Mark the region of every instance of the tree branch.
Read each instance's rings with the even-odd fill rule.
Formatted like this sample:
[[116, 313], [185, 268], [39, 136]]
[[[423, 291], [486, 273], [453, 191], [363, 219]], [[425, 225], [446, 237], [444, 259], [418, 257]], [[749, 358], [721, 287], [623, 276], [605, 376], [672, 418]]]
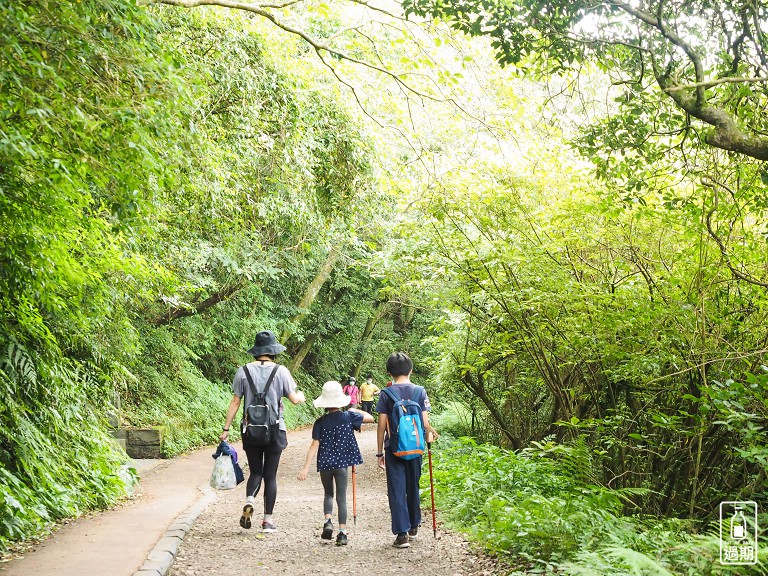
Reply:
[[[671, 44], [684, 51], [693, 66], [696, 82], [681, 87], [671, 84], [668, 74], [663, 73], [654, 65], [655, 74], [658, 85], [677, 105], [691, 116], [715, 128], [705, 136], [705, 141], [712, 146], [725, 150], [740, 153], [764, 161], [768, 160], [768, 139], [749, 135], [739, 128], [733, 117], [724, 110], [708, 103], [705, 92], [706, 88], [728, 83], [755, 83], [768, 82], [768, 78], [724, 78], [708, 81], [704, 79], [704, 71], [701, 58], [693, 47], [679, 36], [667, 28], [661, 18], [663, 1], [659, 6], [656, 16], [636, 8], [624, 1], [615, 0], [611, 3], [633, 17], [657, 30]], [[683, 92], [687, 90], [694, 90], [693, 94]]]
[[155, 326], [169, 325], [173, 321], [177, 319], [190, 316], [204, 312], [206, 310], [227, 299], [245, 286], [246, 282], [243, 278], [232, 284], [225, 286], [220, 290], [210, 295], [203, 301], [193, 306], [183, 306], [172, 308], [167, 315], [162, 316], [150, 321]]
[[706, 228], [709, 235], [715, 242], [727, 267], [735, 277], [748, 283], [766, 288], [768, 288], [768, 283], [760, 281], [737, 270], [732, 263], [725, 244], [718, 234], [714, 231], [711, 220], [714, 213], [718, 208], [717, 193], [714, 183], [703, 181], [703, 185], [709, 188], [714, 188], [715, 200], [713, 207], [707, 212], [705, 220], [706, 224]]
[[[265, 8], [274, 7], [274, 5], [249, 4], [232, 0], [149, 0], [149, 3], [170, 5], [178, 7], [191, 8], [207, 5], [216, 6], [250, 12], [258, 15], [270, 21], [277, 27], [291, 34], [298, 36], [310, 45], [318, 55], [322, 52], [326, 52], [331, 55], [368, 68], [390, 77], [400, 86], [407, 91], [422, 98], [437, 102], [450, 102], [456, 104], [452, 99], [439, 98], [415, 89], [402, 79], [402, 75], [385, 68], [349, 55], [316, 40], [303, 31], [290, 25]], [[345, 81], [344, 85], [350, 86]], [[340, 77], [334, 72], [337, 78]]]
[[708, 88], [727, 83], [768, 83], [768, 77], [726, 77], [713, 80], [691, 84], [670, 86], [662, 89], [667, 93], [685, 90], [703, 88]]

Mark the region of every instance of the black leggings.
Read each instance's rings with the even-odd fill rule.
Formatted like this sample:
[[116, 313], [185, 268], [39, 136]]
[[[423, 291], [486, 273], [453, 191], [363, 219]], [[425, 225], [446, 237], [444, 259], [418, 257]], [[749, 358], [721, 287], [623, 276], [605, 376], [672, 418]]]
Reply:
[[[277, 473], [282, 451], [266, 451], [264, 447], [256, 447], [244, 446], [249, 468], [249, 476], [246, 487], [247, 496], [257, 496], [263, 479], [264, 485], [264, 514], [272, 515], [276, 500], [277, 492]], [[265, 447], [270, 450], [275, 450], [271, 447]]]

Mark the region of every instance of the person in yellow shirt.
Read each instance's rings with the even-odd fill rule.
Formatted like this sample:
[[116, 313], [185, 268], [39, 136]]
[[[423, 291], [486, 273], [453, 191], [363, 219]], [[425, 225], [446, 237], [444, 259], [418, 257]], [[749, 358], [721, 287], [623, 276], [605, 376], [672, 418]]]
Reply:
[[362, 410], [372, 415], [374, 396], [380, 394], [380, 390], [373, 382], [372, 374], [367, 373], [365, 382], [360, 387]]

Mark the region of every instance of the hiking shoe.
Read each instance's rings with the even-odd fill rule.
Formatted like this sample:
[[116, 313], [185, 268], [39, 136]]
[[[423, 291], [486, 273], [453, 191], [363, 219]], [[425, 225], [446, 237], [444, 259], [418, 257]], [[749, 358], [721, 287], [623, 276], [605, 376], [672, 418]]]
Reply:
[[336, 546], [343, 546], [347, 545], [348, 539], [346, 533], [343, 532], [339, 532], [336, 539]]
[[409, 539], [407, 533], [403, 533], [398, 535], [393, 544], [394, 548], [406, 548], [410, 547]]
[[277, 531], [276, 527], [273, 523], [264, 521], [262, 523], [262, 532], [265, 533], [273, 533]]
[[411, 528], [408, 532], [408, 536], [409, 540], [413, 540], [417, 539], [418, 529], [418, 527], [414, 527], [416, 528]]
[[333, 524], [329, 518], [324, 524], [321, 536], [321, 539], [326, 540], [331, 540], [333, 531]]
[[253, 506], [250, 504], [246, 504], [243, 508], [242, 515], [240, 519], [240, 526], [246, 529], [250, 529], [252, 525], [251, 517], [253, 512]]

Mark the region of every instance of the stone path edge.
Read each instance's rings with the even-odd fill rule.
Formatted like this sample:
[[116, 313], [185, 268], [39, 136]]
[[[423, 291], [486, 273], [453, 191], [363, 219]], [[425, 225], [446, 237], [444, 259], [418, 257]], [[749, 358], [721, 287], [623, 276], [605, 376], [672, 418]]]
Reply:
[[178, 548], [198, 517], [216, 498], [216, 492], [206, 483], [197, 486], [204, 496], [176, 518], [150, 552], [141, 568], [132, 576], [166, 576], [172, 566], [178, 552]]

